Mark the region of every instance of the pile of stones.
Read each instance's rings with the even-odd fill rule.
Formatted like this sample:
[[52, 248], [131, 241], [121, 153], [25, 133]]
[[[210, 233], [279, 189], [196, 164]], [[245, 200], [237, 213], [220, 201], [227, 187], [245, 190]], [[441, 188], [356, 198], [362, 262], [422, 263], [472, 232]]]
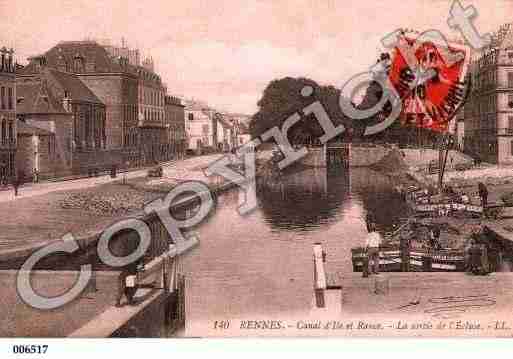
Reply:
[[112, 216], [125, 215], [136, 210], [140, 210], [145, 203], [152, 199], [148, 194], [134, 191], [128, 191], [126, 192], [115, 192], [106, 194], [80, 193], [70, 194], [60, 202], [61, 208], [68, 209], [81, 209], [96, 215], [106, 216]]

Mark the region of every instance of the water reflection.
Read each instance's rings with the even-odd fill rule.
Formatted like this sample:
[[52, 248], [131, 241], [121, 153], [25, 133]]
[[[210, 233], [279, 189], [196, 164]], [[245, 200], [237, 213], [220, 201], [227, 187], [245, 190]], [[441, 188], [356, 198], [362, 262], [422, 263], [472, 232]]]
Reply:
[[400, 221], [401, 217], [405, 216], [404, 204], [400, 197], [393, 191], [393, 183], [391, 179], [378, 172], [365, 168], [354, 168], [350, 170], [328, 170], [320, 168], [313, 168], [288, 175], [277, 183], [260, 187], [259, 205], [265, 220], [274, 230], [303, 231], [311, 231], [341, 221], [344, 215], [352, 215], [347, 213], [349, 208], [356, 205], [361, 206], [361, 210], [353, 220], [363, 220], [366, 213], [371, 213], [380, 227], [387, 227]]
[[278, 230], [306, 231], [315, 229], [322, 225], [328, 225], [333, 221], [339, 220], [344, 204], [349, 204], [348, 200], [350, 192], [350, 178], [347, 171], [328, 171], [324, 169], [313, 168], [288, 175], [277, 183], [264, 185], [260, 188], [259, 203], [264, 219], [269, 225]]
[[395, 184], [392, 179], [376, 171], [366, 168], [353, 168], [351, 171], [351, 196], [361, 202], [366, 213], [371, 213], [376, 222], [380, 228], [390, 227], [393, 224], [399, 223], [400, 219], [406, 217], [407, 211], [404, 201], [401, 198], [393, 189]]
[[353, 168], [348, 172], [328, 172], [322, 169], [312, 169], [298, 173], [284, 180], [282, 186], [267, 189], [259, 194], [258, 208], [249, 215], [241, 216], [237, 213], [238, 203], [238, 189], [228, 192], [219, 197], [218, 204], [213, 215], [195, 229], [200, 237], [200, 245], [183, 258], [183, 268], [187, 278], [186, 300], [187, 336], [206, 335], [221, 335], [211, 329], [213, 320], [232, 318], [270, 318], [285, 320], [293, 316], [300, 317], [309, 313], [312, 305], [313, 276], [312, 271], [312, 244], [320, 241], [327, 252], [327, 259], [332, 273], [346, 273], [352, 271], [350, 248], [364, 244], [367, 233], [364, 221], [367, 211], [372, 211], [380, 224], [398, 220], [405, 212], [405, 206], [393, 191], [393, 182], [382, 174], [366, 169]]

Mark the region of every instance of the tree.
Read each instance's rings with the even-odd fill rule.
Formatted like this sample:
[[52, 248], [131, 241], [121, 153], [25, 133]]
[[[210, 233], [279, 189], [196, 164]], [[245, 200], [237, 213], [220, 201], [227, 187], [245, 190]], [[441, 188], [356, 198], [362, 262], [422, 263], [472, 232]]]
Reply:
[[[271, 81], [264, 91], [262, 97], [258, 102], [259, 110], [253, 117], [250, 127], [250, 131], [253, 138], [257, 137], [272, 128], [276, 126], [280, 128], [288, 117], [296, 113], [302, 116], [302, 119], [292, 127], [288, 133], [288, 137], [292, 144], [296, 144], [315, 143], [319, 137], [324, 134], [318, 122], [313, 115], [304, 116], [302, 111], [306, 107], [317, 100], [321, 102], [331, 119], [335, 125], [342, 123], [347, 127], [350, 123], [345, 117], [340, 109], [339, 102], [340, 91], [332, 86], [321, 86], [311, 79], [303, 78], [298, 78], [287, 77]], [[306, 87], [310, 87], [314, 90], [310, 96], [303, 96], [302, 91]]]

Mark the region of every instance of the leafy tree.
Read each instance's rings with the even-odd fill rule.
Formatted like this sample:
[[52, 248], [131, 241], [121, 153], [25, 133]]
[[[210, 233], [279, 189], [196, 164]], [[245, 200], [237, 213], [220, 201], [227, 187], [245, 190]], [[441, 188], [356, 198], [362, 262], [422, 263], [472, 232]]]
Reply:
[[[250, 125], [250, 130], [252, 137], [256, 137], [275, 126], [281, 127], [288, 117], [297, 113], [303, 118], [292, 127], [288, 133], [289, 140], [294, 144], [299, 143], [315, 143], [319, 137], [324, 134], [318, 122], [313, 114], [306, 116], [303, 115], [303, 109], [315, 101], [320, 101], [335, 125], [342, 123], [347, 127], [351, 125], [340, 109], [339, 102], [340, 91], [332, 86], [321, 86], [311, 79], [303, 78], [299, 78], [285, 77], [285, 78], [274, 80], [265, 89], [261, 98], [258, 102], [259, 109], [257, 113], [253, 115], [253, 120]], [[302, 89], [309, 85], [313, 90], [312, 94], [306, 97], [302, 95]]]

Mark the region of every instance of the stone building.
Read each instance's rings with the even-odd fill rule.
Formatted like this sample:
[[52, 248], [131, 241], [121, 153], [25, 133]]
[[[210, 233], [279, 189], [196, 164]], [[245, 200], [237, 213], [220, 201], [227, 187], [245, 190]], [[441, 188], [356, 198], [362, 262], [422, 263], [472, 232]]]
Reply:
[[91, 167], [105, 167], [120, 159], [110, 159], [105, 155], [106, 149], [106, 107], [83, 82], [74, 74], [57, 70], [44, 65], [44, 58], [39, 58], [43, 62], [36, 73], [21, 75], [16, 78], [18, 106], [17, 110], [18, 124], [23, 130], [18, 132], [18, 139], [20, 146], [17, 157], [18, 166], [28, 175], [33, 173], [37, 170], [41, 178], [63, 176], [73, 173], [85, 172]]
[[131, 65], [126, 57], [112, 57], [106, 49], [94, 41], [67, 41], [59, 43], [41, 56], [31, 58], [29, 63], [24, 69], [20, 71], [20, 75], [38, 74], [42, 66], [53, 68], [63, 72], [75, 74], [105, 106], [106, 119], [105, 124], [105, 150], [122, 150], [126, 160], [137, 157], [138, 121], [138, 80], [137, 67]]
[[137, 67], [138, 81], [138, 111], [138, 124], [140, 135], [140, 154], [141, 160], [144, 164], [168, 160], [171, 154], [168, 138], [168, 131], [165, 122], [165, 104], [166, 86], [162, 81], [160, 76], [154, 72], [154, 66], [152, 58], [143, 60], [143, 65]]
[[175, 156], [183, 156], [187, 148], [187, 137], [185, 127], [185, 107], [182, 103], [181, 99], [176, 97], [167, 95], [165, 98], [165, 123], [168, 135], [168, 142], [171, 147], [170, 151]]
[[17, 174], [15, 165], [16, 143], [16, 93], [15, 78], [16, 66], [14, 58], [14, 51], [4, 47], [0, 49], [0, 142], [0, 178], [4, 183]]
[[235, 145], [234, 136], [235, 131], [232, 122], [232, 118], [227, 114], [216, 112], [214, 116], [216, 120], [217, 126], [217, 149], [220, 151], [226, 152], [233, 149]]
[[510, 23], [501, 27], [498, 32], [493, 35], [491, 44], [479, 52], [473, 54], [468, 76], [472, 77], [472, 91], [464, 107], [464, 143], [466, 152], [487, 162], [502, 164], [513, 164], [513, 27]]
[[[70, 172], [64, 169], [59, 169], [59, 161], [57, 154], [58, 151], [56, 147], [55, 134], [50, 131], [38, 127], [32, 126], [23, 121], [19, 121], [17, 139], [19, 146], [16, 156], [16, 164], [19, 170], [23, 175], [26, 181], [34, 180], [34, 169], [38, 169], [38, 178], [52, 177], [57, 172], [65, 174]], [[40, 169], [44, 172], [39, 172]]]
[[231, 139], [232, 147], [236, 148], [250, 141], [249, 124], [251, 120], [251, 116], [249, 115], [238, 113], [229, 113], [224, 115], [229, 119], [231, 126]]
[[217, 131], [218, 129], [216, 117], [215, 118], [216, 110], [201, 101], [189, 100], [185, 100], [185, 125], [188, 142], [187, 149], [199, 153], [217, 151], [218, 136]]

